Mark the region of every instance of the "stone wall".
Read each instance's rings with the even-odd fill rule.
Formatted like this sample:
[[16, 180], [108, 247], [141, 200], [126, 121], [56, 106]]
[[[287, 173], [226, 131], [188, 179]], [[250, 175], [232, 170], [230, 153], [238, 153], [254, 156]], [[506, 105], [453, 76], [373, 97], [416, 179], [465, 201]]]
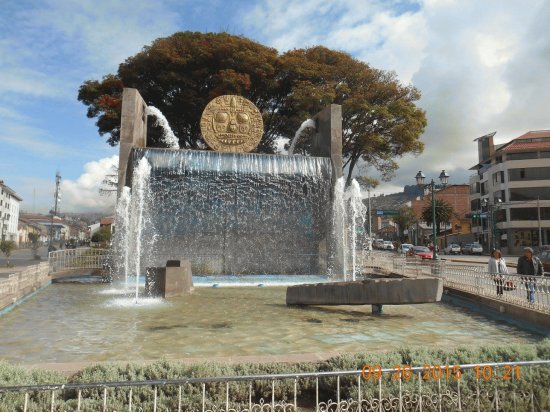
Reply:
[[6, 277], [0, 278], [0, 310], [1, 310], [15, 303], [19, 300], [49, 283], [51, 279], [48, 273], [49, 267], [47, 261], [33, 266], [29, 266], [20, 271], [10, 274]]

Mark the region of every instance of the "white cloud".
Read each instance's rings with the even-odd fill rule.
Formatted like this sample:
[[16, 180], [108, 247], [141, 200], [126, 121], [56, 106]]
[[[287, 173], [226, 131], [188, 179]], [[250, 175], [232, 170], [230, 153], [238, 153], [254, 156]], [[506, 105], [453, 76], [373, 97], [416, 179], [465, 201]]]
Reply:
[[524, 1], [426, 0], [405, 2], [353, 1], [344, 0], [331, 2], [307, 0], [295, 7], [295, 2], [265, 0], [250, 11], [244, 22], [259, 32], [261, 39], [281, 50], [319, 44], [346, 51], [378, 68], [395, 71], [402, 81], [413, 83], [423, 93], [419, 105], [427, 111], [428, 126], [422, 138], [426, 145], [424, 153], [417, 158], [409, 155], [399, 161], [400, 168], [394, 181], [381, 185], [380, 191], [413, 183], [418, 168], [437, 178], [442, 168], [450, 172], [452, 183], [466, 182], [470, 173], [467, 169], [477, 162], [477, 147], [472, 139], [497, 129], [497, 140], [508, 140], [528, 130], [550, 128], [548, 109], [550, 105], [550, 38], [546, 33], [550, 12], [550, 4], [541, 0], [533, 0], [527, 7]]
[[61, 205], [62, 211], [69, 212], [76, 211], [80, 212], [91, 211], [98, 211], [109, 212], [113, 210], [116, 196], [100, 196], [99, 191], [102, 182], [107, 174], [112, 173], [113, 167], [118, 165], [118, 156], [115, 155], [95, 161], [89, 162], [84, 165], [84, 173], [75, 180], [62, 180], [61, 186], [62, 200]]

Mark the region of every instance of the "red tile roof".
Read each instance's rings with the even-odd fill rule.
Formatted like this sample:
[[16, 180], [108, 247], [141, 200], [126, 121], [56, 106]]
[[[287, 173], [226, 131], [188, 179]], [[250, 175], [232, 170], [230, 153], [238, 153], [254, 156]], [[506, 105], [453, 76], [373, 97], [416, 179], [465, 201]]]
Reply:
[[550, 130], [538, 130], [536, 131], [530, 131], [520, 136], [513, 140], [524, 139], [550, 137]]
[[534, 151], [539, 150], [550, 149], [550, 130], [541, 130], [537, 131], [530, 131], [514, 139], [508, 143], [503, 145], [498, 151], [506, 152], [523, 151]]
[[524, 151], [533, 151], [545, 149], [550, 149], [550, 139], [549, 141], [537, 142], [528, 142], [514, 141], [505, 147], [501, 149], [503, 152]]
[[100, 224], [101, 226], [106, 225], [112, 225], [114, 220], [114, 218], [110, 217], [106, 218], [102, 218], [100, 221]]

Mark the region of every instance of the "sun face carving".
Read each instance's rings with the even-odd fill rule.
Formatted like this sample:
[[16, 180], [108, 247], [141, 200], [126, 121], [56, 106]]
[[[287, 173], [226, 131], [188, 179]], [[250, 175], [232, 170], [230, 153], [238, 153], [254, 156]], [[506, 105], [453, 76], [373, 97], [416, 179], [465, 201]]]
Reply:
[[201, 131], [206, 142], [213, 150], [229, 152], [249, 152], [255, 149], [259, 143], [263, 134], [263, 120], [259, 111], [252, 102], [240, 96], [226, 95], [215, 98], [209, 103], [203, 112], [201, 119]]

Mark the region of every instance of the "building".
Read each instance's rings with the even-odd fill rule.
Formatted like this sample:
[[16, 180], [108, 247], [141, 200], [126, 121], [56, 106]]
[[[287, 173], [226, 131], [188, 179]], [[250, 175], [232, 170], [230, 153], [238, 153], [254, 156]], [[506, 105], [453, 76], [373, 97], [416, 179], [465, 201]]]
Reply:
[[29, 234], [34, 233], [38, 234], [38, 238], [39, 244], [45, 244], [48, 239], [48, 231], [46, 227], [37, 223], [34, 223], [22, 217], [19, 218], [18, 230], [19, 246], [30, 246], [32, 242], [30, 241]]
[[528, 132], [502, 145], [494, 145], [493, 139], [496, 132], [475, 139], [478, 145], [478, 163], [470, 169], [477, 172], [470, 177], [470, 215], [472, 219], [472, 227], [477, 239], [489, 250], [493, 247], [501, 248], [505, 254], [520, 254], [525, 246], [537, 247], [550, 242], [550, 129]]
[[[438, 234], [439, 240], [438, 244], [440, 248], [446, 247], [445, 242], [445, 235], [448, 243], [465, 243], [472, 240], [470, 223], [469, 219], [465, 217], [470, 211], [469, 184], [451, 184], [437, 190], [435, 195], [437, 200], [441, 200], [449, 204], [452, 208], [454, 213], [451, 221], [447, 226], [442, 225], [440, 234]], [[420, 224], [417, 228], [419, 235], [416, 240], [419, 243], [427, 243], [431, 239], [433, 229], [424, 222], [422, 222], [422, 213], [425, 208], [431, 205], [431, 194], [428, 190], [424, 195], [411, 201], [411, 207]]]
[[18, 244], [19, 240], [18, 231], [19, 213], [20, 203], [22, 200], [15, 192], [15, 191], [6, 185], [3, 180], [0, 180], [0, 230], [1, 240], [10, 240]]
[[26, 214], [22, 214], [22, 218], [26, 221], [30, 223], [39, 225], [46, 228], [48, 232], [48, 236], [51, 229], [52, 232], [52, 240], [56, 242], [70, 240], [70, 225], [61, 218], [57, 216], [52, 217], [51, 215], [33, 214]]

